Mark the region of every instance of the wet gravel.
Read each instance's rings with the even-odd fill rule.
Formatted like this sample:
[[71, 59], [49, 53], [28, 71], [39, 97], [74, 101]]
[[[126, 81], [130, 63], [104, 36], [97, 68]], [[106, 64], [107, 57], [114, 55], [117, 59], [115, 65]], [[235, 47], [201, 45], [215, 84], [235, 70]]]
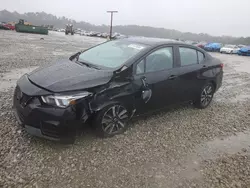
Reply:
[[44, 65], [57, 59], [66, 58], [73, 53], [103, 41], [102, 39], [91, 38], [80, 36], [66, 36], [62, 33], [52, 33], [48, 36], [24, 34], [8, 31], [0, 31], [0, 142], [0, 187], [100, 187], [104, 188], [119, 187], [144, 187], [155, 188], [168, 187], [172, 188], [177, 187], [250, 187], [250, 90], [250, 74], [249, 57], [242, 57], [235, 55], [212, 54], [225, 62], [225, 74], [222, 88], [215, 95], [214, 101], [209, 108], [202, 110], [196, 109], [190, 105], [179, 106], [145, 117], [136, 118], [131, 122], [131, 126], [125, 134], [106, 139], [97, 138], [91, 129], [86, 129], [73, 145], [64, 145], [32, 137], [25, 132], [17, 125], [11, 109], [13, 90], [16, 80], [24, 73], [30, 71], [38, 66]]

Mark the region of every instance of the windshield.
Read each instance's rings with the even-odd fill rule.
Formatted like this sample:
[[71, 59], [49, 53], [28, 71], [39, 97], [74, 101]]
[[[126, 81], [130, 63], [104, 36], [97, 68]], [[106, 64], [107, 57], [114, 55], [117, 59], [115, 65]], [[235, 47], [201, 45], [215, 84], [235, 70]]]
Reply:
[[122, 41], [116, 40], [118, 41], [110, 41], [99, 45], [88, 50], [84, 52], [80, 55], [78, 60], [84, 62], [88, 62], [95, 65], [98, 65], [110, 68], [113, 68], [118, 67], [126, 62], [126, 61], [134, 56], [144, 49], [147, 46], [143, 44], [134, 43], [129, 41]]

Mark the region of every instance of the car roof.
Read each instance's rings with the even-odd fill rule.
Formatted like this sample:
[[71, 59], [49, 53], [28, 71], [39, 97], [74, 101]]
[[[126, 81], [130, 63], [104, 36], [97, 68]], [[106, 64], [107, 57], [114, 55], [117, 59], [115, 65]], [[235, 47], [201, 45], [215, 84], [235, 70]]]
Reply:
[[187, 45], [186, 43], [178, 41], [173, 39], [169, 39], [155, 38], [139, 37], [130, 37], [126, 38], [118, 39], [120, 40], [132, 42], [139, 43], [151, 46], [154, 46], [166, 44], [183, 44]]

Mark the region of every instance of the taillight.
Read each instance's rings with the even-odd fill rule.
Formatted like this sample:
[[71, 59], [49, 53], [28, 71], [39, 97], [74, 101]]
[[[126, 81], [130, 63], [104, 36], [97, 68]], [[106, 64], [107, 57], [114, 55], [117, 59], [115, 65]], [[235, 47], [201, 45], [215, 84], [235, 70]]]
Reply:
[[223, 70], [224, 65], [222, 62], [220, 65], [220, 66]]

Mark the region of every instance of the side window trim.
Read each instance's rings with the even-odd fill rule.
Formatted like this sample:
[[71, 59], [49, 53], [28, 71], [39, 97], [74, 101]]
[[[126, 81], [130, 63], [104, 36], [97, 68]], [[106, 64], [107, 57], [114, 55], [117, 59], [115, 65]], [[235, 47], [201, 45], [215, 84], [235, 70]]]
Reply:
[[[163, 45], [156, 47], [152, 49], [146, 53], [141, 57], [137, 60], [135, 62], [133, 68], [133, 74], [136, 75], [147, 74], [146, 69], [146, 57], [153, 53], [154, 52], [160, 49], [170, 47], [172, 48], [172, 53], [173, 67], [170, 69], [165, 69], [160, 71], [169, 70], [170, 70], [179, 66], [176, 65], [176, 45], [174, 44], [170, 44], [168, 45]], [[136, 71], [137, 65], [143, 60], [144, 62], [144, 73], [137, 74]], [[153, 72], [149, 72], [147, 73], [151, 73]]]
[[[200, 65], [203, 61], [204, 63], [204, 61], [206, 58], [205, 54], [199, 50], [197, 50], [198, 62]], [[200, 62], [198, 54], [200, 52], [203, 56], [203, 60]]]
[[[137, 60], [135, 64], [134, 63], [134, 67], [133, 74], [136, 75], [140, 75], [145, 74], [146, 67], [146, 63], [144, 62], [146, 62], [145, 57], [144, 58], [140, 58], [140, 59], [137, 63]], [[137, 73], [137, 68], [138, 64], [142, 62], [143, 60], [143, 65], [144, 69], [142, 73]]]
[[197, 62], [197, 64], [200, 64], [199, 60], [198, 51], [199, 50], [196, 50]]

